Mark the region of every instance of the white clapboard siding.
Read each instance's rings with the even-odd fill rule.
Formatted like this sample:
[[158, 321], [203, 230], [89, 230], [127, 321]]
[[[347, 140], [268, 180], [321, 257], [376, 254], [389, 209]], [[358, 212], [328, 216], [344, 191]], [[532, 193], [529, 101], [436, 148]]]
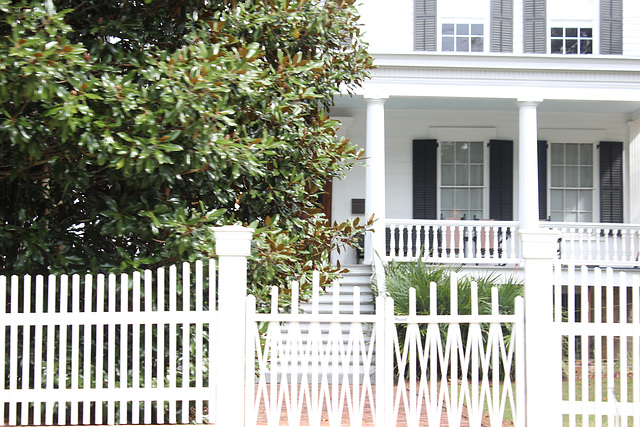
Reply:
[[592, 276], [586, 266], [578, 270], [573, 266], [569, 266], [566, 280], [562, 280], [561, 269], [557, 266], [554, 282], [555, 302], [554, 312], [555, 324], [563, 342], [562, 360], [568, 389], [567, 397], [562, 403], [562, 412], [565, 425], [618, 425], [623, 426], [640, 425], [640, 304], [640, 277], [636, 274], [629, 278], [626, 272], [614, 272], [610, 267], [604, 271], [596, 267]]
[[2, 420], [10, 425], [103, 424], [201, 423], [207, 420], [206, 410], [212, 395], [213, 385], [208, 375], [208, 334], [215, 326], [215, 265], [212, 260], [207, 267], [211, 275], [205, 283], [203, 263], [196, 263], [194, 273], [186, 263], [180, 268], [159, 269], [155, 274], [149, 271], [127, 275], [48, 276], [0, 278], [0, 341], [4, 370], [3, 385], [0, 389], [0, 408]]

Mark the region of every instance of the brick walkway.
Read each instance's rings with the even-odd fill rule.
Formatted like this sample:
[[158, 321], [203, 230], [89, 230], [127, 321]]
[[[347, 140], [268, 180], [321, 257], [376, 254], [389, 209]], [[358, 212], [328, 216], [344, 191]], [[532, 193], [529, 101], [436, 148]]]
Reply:
[[[367, 402], [364, 409], [363, 421], [361, 425], [364, 427], [371, 427], [375, 425], [372, 415], [371, 409]], [[267, 426], [267, 415], [264, 406], [264, 400], [262, 400], [258, 416], [258, 425], [263, 426]], [[302, 426], [308, 426], [309, 422], [305, 400], [305, 405], [302, 410], [302, 414], [300, 424]], [[350, 426], [348, 410], [345, 403], [345, 408], [342, 415], [341, 426]], [[396, 426], [407, 426], [406, 415], [401, 409]], [[281, 414], [279, 425], [283, 426], [287, 425], [286, 407]], [[323, 412], [321, 426], [329, 426], [328, 415], [325, 407], [325, 411]], [[464, 427], [469, 426], [468, 417], [463, 412], [462, 422], [459, 427]], [[442, 417], [441, 426], [449, 426], [446, 411], [444, 411]], [[426, 414], [422, 414], [424, 419], [420, 421], [420, 426], [427, 426]], [[488, 417], [484, 417], [481, 426], [490, 426]], [[502, 426], [512, 426], [513, 424], [509, 422], [505, 422]], [[371, 386], [375, 397], [375, 386]]]

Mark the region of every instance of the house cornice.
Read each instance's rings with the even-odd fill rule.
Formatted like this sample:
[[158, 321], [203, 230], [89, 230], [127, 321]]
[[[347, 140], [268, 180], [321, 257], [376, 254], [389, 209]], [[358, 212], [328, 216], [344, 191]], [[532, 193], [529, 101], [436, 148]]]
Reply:
[[441, 53], [431, 52], [407, 52], [405, 53], [372, 53], [375, 65], [381, 68], [391, 67], [424, 68], [435, 68], [493, 70], [548, 70], [584, 71], [593, 72], [626, 72], [640, 74], [640, 57], [631, 57], [607, 55], [549, 55], [492, 53], [480, 54]]

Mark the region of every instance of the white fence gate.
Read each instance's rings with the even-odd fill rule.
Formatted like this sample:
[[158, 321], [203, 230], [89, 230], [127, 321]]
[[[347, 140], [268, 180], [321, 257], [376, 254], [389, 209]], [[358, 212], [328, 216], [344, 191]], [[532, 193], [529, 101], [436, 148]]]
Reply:
[[[516, 425], [524, 425], [524, 416], [515, 401], [524, 402], [524, 382], [522, 338], [524, 333], [523, 300], [518, 297], [515, 315], [500, 315], [497, 289], [493, 289], [490, 314], [479, 314], [477, 285], [473, 282], [470, 294], [472, 313], [459, 316], [457, 276], [452, 276], [449, 314], [439, 314], [435, 282], [431, 284], [430, 309], [427, 315], [416, 315], [415, 289], [410, 289], [410, 315], [395, 316], [393, 299], [380, 297], [376, 301], [376, 314], [361, 314], [357, 292], [352, 310], [346, 313], [339, 310], [339, 284], [333, 286], [333, 313], [321, 314], [317, 302], [310, 313], [299, 313], [296, 283], [292, 289], [292, 313], [284, 313], [278, 306], [278, 287], [272, 290], [272, 311], [268, 314], [256, 314], [254, 297], [248, 297], [247, 361], [257, 360], [257, 384], [255, 391], [248, 387], [247, 425], [320, 425], [324, 420], [330, 425], [418, 426], [423, 425], [481, 425], [485, 412], [492, 425], [502, 425], [505, 409], [509, 410]], [[503, 326], [512, 330], [510, 342], [504, 342]], [[315, 280], [313, 301], [318, 301], [319, 285]], [[518, 400], [512, 377], [518, 385]], [[247, 384], [254, 377], [251, 371]]]

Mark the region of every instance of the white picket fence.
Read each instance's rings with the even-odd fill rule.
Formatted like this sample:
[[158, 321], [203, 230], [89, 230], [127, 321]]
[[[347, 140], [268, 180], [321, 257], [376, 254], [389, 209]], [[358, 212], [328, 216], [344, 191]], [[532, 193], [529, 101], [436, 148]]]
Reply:
[[[516, 426], [640, 425], [640, 285], [637, 274], [579, 270], [561, 270], [556, 258], [558, 235], [543, 231], [522, 232], [526, 301], [519, 300], [514, 315], [500, 315], [494, 291], [491, 314], [479, 314], [476, 287], [470, 296], [474, 310], [470, 315], [458, 314], [457, 286], [451, 286], [449, 314], [437, 314], [436, 284], [431, 284], [429, 314], [415, 313], [415, 293], [410, 296], [413, 309], [408, 316], [396, 316], [392, 298], [378, 297], [375, 313], [361, 311], [357, 289], [351, 311], [341, 306], [339, 284], [333, 290], [333, 312], [319, 311], [317, 277], [311, 311], [303, 314], [294, 285], [291, 314], [278, 307], [278, 289], [274, 287], [271, 313], [255, 313], [255, 298], [247, 296], [246, 269], [252, 231], [234, 226], [216, 230], [218, 260], [149, 272], [115, 276], [0, 277], [0, 356], [3, 360], [0, 393], [0, 415], [5, 425], [171, 424], [212, 423], [220, 426], [289, 425], [467, 425], [501, 425], [508, 411]], [[504, 342], [504, 326], [512, 328], [511, 341]]]
[[[486, 410], [493, 425], [502, 425], [505, 408], [510, 408], [516, 426], [524, 425], [524, 417], [515, 401], [524, 402], [524, 366], [522, 342], [524, 323], [522, 298], [518, 298], [515, 315], [500, 314], [497, 288], [492, 289], [491, 314], [479, 314], [477, 283], [473, 283], [470, 296], [473, 313], [459, 316], [457, 275], [451, 279], [450, 314], [438, 314], [437, 283], [431, 283], [429, 314], [416, 314], [416, 289], [410, 288], [409, 316], [395, 316], [393, 298], [377, 297], [375, 314], [361, 314], [357, 292], [352, 310], [347, 313], [339, 311], [339, 285], [335, 284], [333, 290], [333, 313], [320, 314], [318, 304], [313, 304], [311, 313], [300, 313], [297, 296], [297, 283], [292, 289], [292, 313], [284, 313], [278, 305], [278, 287], [272, 289], [272, 312], [267, 314], [256, 314], [254, 297], [248, 297], [247, 360], [257, 360], [257, 387], [248, 389], [247, 421], [249, 425], [320, 425], [324, 419], [334, 426], [344, 425], [359, 426], [367, 420], [381, 426], [405, 425], [409, 426], [428, 425], [460, 425], [465, 419], [472, 425], [479, 425]], [[506, 344], [502, 329], [506, 324], [512, 329], [511, 340]], [[314, 301], [318, 301], [319, 287], [317, 280], [313, 285]], [[515, 382], [522, 397], [516, 400]], [[462, 325], [469, 329], [463, 338]], [[487, 325], [484, 334], [480, 325]]]
[[0, 278], [0, 352], [3, 362], [3, 385], [0, 389], [0, 412], [3, 422], [10, 425], [95, 424], [134, 424], [207, 422], [205, 411], [209, 406], [214, 389], [206, 362], [215, 363], [209, 347], [210, 332], [215, 330], [215, 263], [211, 260], [207, 268], [209, 275], [205, 283], [205, 269], [201, 262], [196, 263], [194, 272], [187, 263], [181, 268], [159, 269], [154, 275], [149, 271], [127, 275], [48, 276]]
[[574, 267], [570, 267], [565, 281], [559, 267], [555, 271], [555, 301], [554, 310], [555, 326], [563, 343], [563, 398], [561, 410], [564, 425], [573, 426], [577, 425], [640, 426], [640, 346], [640, 276], [634, 275], [629, 278], [626, 272], [615, 273], [609, 268], [604, 273], [599, 268], [594, 269], [593, 280], [589, 280], [589, 271], [585, 266], [577, 271]]

